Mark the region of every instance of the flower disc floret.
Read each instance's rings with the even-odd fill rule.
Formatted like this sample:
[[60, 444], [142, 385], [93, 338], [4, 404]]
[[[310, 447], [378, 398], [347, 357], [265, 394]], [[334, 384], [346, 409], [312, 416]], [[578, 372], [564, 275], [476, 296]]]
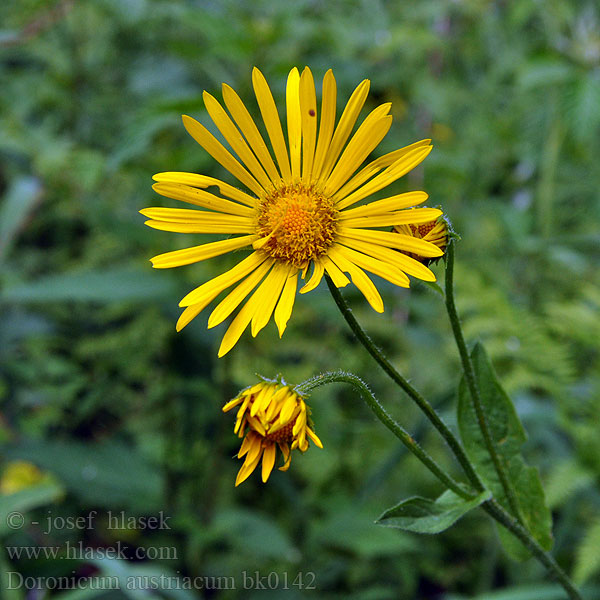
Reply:
[[302, 183], [283, 187], [261, 201], [258, 210], [258, 234], [265, 240], [261, 247], [263, 251], [273, 258], [295, 267], [304, 268], [311, 260], [315, 260], [325, 254], [334, 241], [335, 236], [337, 211], [333, 200], [316, 191], [313, 186], [305, 187]]

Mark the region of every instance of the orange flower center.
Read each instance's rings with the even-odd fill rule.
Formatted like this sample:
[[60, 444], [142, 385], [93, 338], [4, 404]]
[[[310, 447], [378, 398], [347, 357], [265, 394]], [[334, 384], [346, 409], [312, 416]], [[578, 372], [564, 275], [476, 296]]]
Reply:
[[296, 419], [294, 420], [281, 429], [272, 434], [266, 434], [265, 439], [270, 441], [279, 443], [292, 442], [294, 438], [293, 433], [293, 429]]
[[324, 254], [333, 242], [336, 229], [337, 211], [332, 200], [315, 191], [313, 187], [306, 187], [302, 184], [294, 184], [280, 189], [262, 201], [259, 207], [258, 226], [258, 234], [267, 240], [262, 249], [273, 258], [302, 269], [311, 260]]
[[423, 238], [436, 226], [436, 221], [431, 221], [431, 222], [419, 224], [418, 225], [410, 224], [410, 227], [413, 233], [414, 234], [418, 234], [419, 237]]

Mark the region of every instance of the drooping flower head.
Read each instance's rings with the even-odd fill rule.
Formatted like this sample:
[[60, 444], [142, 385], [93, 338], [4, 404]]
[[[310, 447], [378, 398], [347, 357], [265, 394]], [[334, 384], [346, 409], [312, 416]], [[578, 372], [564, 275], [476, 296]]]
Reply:
[[289, 468], [291, 460], [291, 452], [297, 449], [304, 453], [309, 448], [309, 439], [319, 447], [324, 447], [313, 430], [310, 420], [310, 409], [305, 402], [303, 397], [282, 381], [263, 381], [241, 392], [223, 407], [223, 411], [227, 412], [238, 406], [234, 431], [243, 441], [237, 457], [245, 459], [236, 479], [236, 486], [248, 478], [262, 460], [262, 481], [266, 483], [276, 462], [277, 448], [281, 451], [284, 461], [279, 469], [285, 471]]
[[255, 68], [251, 77], [267, 137], [263, 136], [245, 105], [230, 85], [223, 84], [224, 107], [210, 93], [204, 92], [206, 110], [232, 151], [226, 148], [207, 128], [189, 116], [183, 116], [184, 126], [194, 139], [249, 190], [244, 192], [221, 180], [193, 173], [171, 172], [155, 174], [154, 190], [163, 196], [191, 204], [201, 209], [150, 208], [142, 210], [150, 227], [170, 232], [226, 234], [229, 238], [163, 254], [151, 258], [154, 268], [167, 268], [190, 264], [243, 248], [252, 250], [236, 266], [188, 293], [179, 304], [184, 308], [176, 327], [181, 330], [223, 291], [235, 286], [217, 305], [208, 319], [209, 329], [221, 323], [243, 304], [225, 333], [218, 353], [221, 357], [233, 347], [249, 324], [254, 337], [273, 316], [281, 337], [292, 312], [299, 277], [306, 280], [299, 293], [313, 291], [326, 272], [338, 288], [354, 282], [375, 310], [383, 313], [383, 302], [366, 270], [402, 287], [410, 287], [407, 274], [431, 282], [436, 277], [424, 264], [397, 250], [429, 257], [441, 256], [441, 250], [429, 241], [388, 231], [390, 227], [431, 222], [442, 213], [436, 208], [413, 208], [428, 199], [424, 191], [412, 191], [364, 204], [364, 200], [392, 183], [419, 164], [431, 152], [430, 140], [423, 140], [382, 156], [358, 170], [388, 132], [391, 125], [390, 102], [373, 109], [352, 135], [371, 83], [365, 79], [352, 94], [336, 125], [337, 86], [331, 70], [324, 75], [319, 115], [313, 73], [306, 67], [301, 75], [295, 67], [288, 76], [286, 92], [287, 141], [271, 91], [262, 73]]
[[[398, 225], [393, 228], [396, 232], [403, 235], [411, 235], [419, 239], [422, 239], [435, 245], [444, 253], [447, 247], [449, 234], [448, 224], [443, 216], [430, 222], [418, 224]], [[425, 264], [429, 264], [432, 259], [412, 252], [406, 252], [407, 255]], [[440, 257], [436, 257], [432, 260], [435, 260]]]

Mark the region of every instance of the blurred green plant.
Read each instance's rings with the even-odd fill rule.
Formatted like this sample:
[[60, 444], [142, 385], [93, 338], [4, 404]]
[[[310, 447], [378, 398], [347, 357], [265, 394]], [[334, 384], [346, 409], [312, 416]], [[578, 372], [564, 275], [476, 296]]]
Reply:
[[[200, 322], [174, 340], [172, 297], [185, 294], [197, 281], [214, 275], [209, 264], [168, 275], [149, 272], [145, 257], [179, 246], [145, 232], [137, 213], [150, 199], [150, 175], [168, 167], [217, 175], [203, 151], [191, 152], [179, 123], [183, 111], [202, 119], [201, 93], [226, 81], [247, 97], [249, 69], [255, 64], [281, 85], [291, 66], [309, 64], [317, 76], [332, 66], [341, 89], [369, 76], [376, 101], [393, 100], [394, 122], [383, 152], [421, 137], [433, 137], [435, 148], [424, 171], [409, 183], [426, 188], [434, 203], [442, 203], [462, 236], [457, 297], [468, 339], [481, 338], [530, 435], [523, 449], [528, 462], [539, 465], [554, 517], [556, 559], [590, 587], [582, 589], [589, 599], [598, 596], [600, 565], [575, 560], [595, 529], [600, 510], [597, 420], [600, 386], [598, 345], [600, 174], [594, 160], [600, 150], [599, 13], [593, 1], [509, 2], [426, 0], [418, 3], [274, 1], [98, 0], [91, 2], [23, 0], [0, 3], [0, 432], [3, 464], [26, 455], [52, 473], [67, 494], [27, 513], [29, 521], [55, 515], [85, 515], [91, 510], [151, 511], [143, 494], [174, 517], [172, 531], [145, 531], [135, 543], [178, 547], [178, 561], [127, 562], [123, 568], [222, 576], [244, 570], [316, 572], [318, 596], [361, 598], [449, 598], [448, 588], [472, 599], [560, 598], [556, 586], [530, 586], [542, 573], [532, 561], [514, 564], [495, 551], [495, 532], [473, 513], [441, 536], [422, 537], [378, 529], [367, 521], [397, 501], [399, 493], [436, 497], [441, 491], [402, 450], [389, 451], [387, 436], [343, 388], [323, 389], [316, 410], [327, 453], [303, 456], [285, 478], [273, 476], [268, 497], [254, 483], [236, 493], [229, 485], [238, 466], [226, 457], [237, 451], [219, 407], [246, 383], [248, 372], [283, 372], [294, 382], [341, 363], [336, 341], [343, 329], [325, 289], [313, 291], [314, 302], [299, 308], [282, 341], [272, 329], [256, 340], [242, 340], [239, 354], [219, 364], [213, 360], [216, 341]], [[451, 406], [458, 367], [439, 302], [425, 285], [404, 293], [382, 285], [396, 328], [347, 296], [359, 320], [393, 363], [454, 423]], [[105, 568], [61, 560], [12, 560], [2, 557], [0, 571], [55, 576], [74, 570], [82, 578]], [[449, 467], [441, 442], [424, 430], [416, 409], [401, 402], [388, 408], [441, 464]], [[32, 526], [3, 536], [4, 545], [65, 544], [65, 536], [49, 539]], [[68, 539], [102, 547], [113, 546], [120, 534], [99, 526], [94, 532], [70, 531]], [[274, 527], [295, 551], [280, 559], [254, 551], [268, 544]], [[344, 367], [364, 377], [373, 367], [352, 346], [344, 354]], [[239, 510], [253, 517], [252, 541], [228, 534], [246, 521], [234, 516]], [[100, 591], [54, 592], [68, 600], [100, 597]], [[373, 385], [378, 397], [391, 397], [391, 385], [382, 380]], [[248, 598], [252, 592], [224, 591], [218, 597]], [[22, 590], [2, 591], [9, 600], [24, 600]], [[103, 598], [123, 598], [122, 593], [108, 591]]]

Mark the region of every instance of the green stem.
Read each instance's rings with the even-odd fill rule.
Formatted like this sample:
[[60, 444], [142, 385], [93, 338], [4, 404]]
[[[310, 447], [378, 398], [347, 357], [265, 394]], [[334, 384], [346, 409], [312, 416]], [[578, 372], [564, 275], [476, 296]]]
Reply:
[[500, 457], [493, 438], [483, 409], [481, 398], [472, 362], [468, 352], [454, 301], [453, 275], [454, 269], [454, 241], [450, 240], [446, 252], [445, 295], [446, 307], [460, 356], [466, 381], [472, 401], [478, 423], [488, 452], [491, 458], [513, 515], [523, 524], [518, 502], [513, 488], [509, 480], [508, 475]]
[[388, 361], [356, 320], [340, 292], [326, 273], [326, 280], [330, 291], [342, 315], [360, 342], [391, 379], [404, 390], [407, 395], [412, 399], [443, 437], [477, 491], [483, 491], [485, 488], [474, 469], [459, 441], [425, 398], [416, 391]]
[[523, 525], [503, 508], [495, 499], [491, 499], [481, 504], [481, 508], [518, 538], [531, 552], [548, 570], [552, 575], [562, 586], [571, 600], [582, 600], [582, 596], [567, 575], [557, 563], [552, 556], [543, 549], [531, 535]]
[[[471, 482], [477, 491], [481, 491], [485, 488], [458, 440], [437, 414], [431, 406], [391, 365], [357, 322], [341, 294], [327, 274], [326, 280], [331, 293], [344, 318], [358, 339], [391, 379], [398, 384], [419, 407], [443, 436]], [[546, 553], [521, 523], [502, 508], [494, 498], [480, 505], [488, 514], [517, 537], [548, 570], [563, 587], [571, 600], [582, 600], [581, 596], [569, 578], [550, 554]], [[451, 242], [448, 251], [449, 260], [446, 269], [450, 268], [450, 273], [446, 273], [446, 300], [453, 328], [458, 325], [459, 337], [457, 341], [461, 352], [460, 340], [462, 340], [462, 349], [468, 360], [471, 375], [473, 375], [472, 366], [467, 352], [455, 307], [452, 287], [453, 267], [453, 250]]]
[[537, 187], [535, 204], [538, 230], [542, 237], [547, 240], [552, 235], [555, 200], [555, 192], [557, 167], [560, 157], [560, 151], [564, 135], [560, 114], [557, 109], [558, 101], [555, 93], [549, 99], [549, 117], [548, 136], [542, 147], [542, 153], [540, 161], [540, 172], [539, 183]]
[[340, 371], [323, 373], [308, 380], [296, 387], [296, 391], [303, 394], [323, 385], [334, 383], [347, 383], [352, 385], [358, 392], [376, 416], [406, 447], [413, 454], [447, 487], [463, 498], [472, 499], [473, 495], [457, 482], [439, 466], [436, 462], [417, 442], [407, 431], [390, 416], [365, 383], [358, 376], [347, 372]]

